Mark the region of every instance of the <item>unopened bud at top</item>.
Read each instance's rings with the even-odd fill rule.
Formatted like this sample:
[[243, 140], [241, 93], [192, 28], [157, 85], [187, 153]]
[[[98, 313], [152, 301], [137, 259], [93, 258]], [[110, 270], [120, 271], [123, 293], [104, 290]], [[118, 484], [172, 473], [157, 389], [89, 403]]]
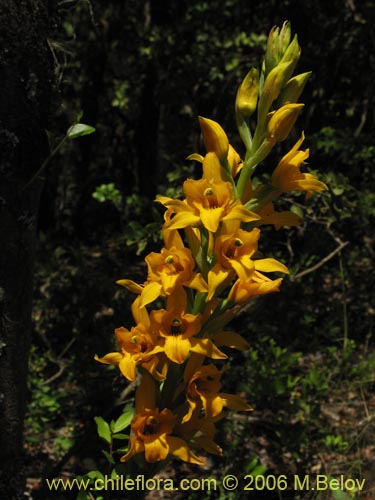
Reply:
[[282, 26], [281, 31], [277, 26], [273, 27], [270, 33], [267, 41], [267, 45], [265, 59], [265, 71], [267, 75], [273, 68], [279, 64], [290, 44], [291, 36], [291, 28], [290, 24], [287, 20]]

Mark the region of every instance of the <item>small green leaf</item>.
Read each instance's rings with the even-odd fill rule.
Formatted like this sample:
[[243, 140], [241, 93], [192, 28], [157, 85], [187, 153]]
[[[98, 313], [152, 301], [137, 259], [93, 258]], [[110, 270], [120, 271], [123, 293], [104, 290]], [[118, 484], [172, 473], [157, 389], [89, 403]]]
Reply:
[[251, 472], [257, 465], [258, 461], [257, 457], [253, 457], [251, 461], [247, 464], [246, 469], [245, 467], [246, 472]]
[[117, 434], [113, 434], [113, 439], [128, 439], [129, 437], [129, 435], [128, 434], [118, 433]]
[[127, 453], [129, 449], [129, 447], [127, 446], [125, 447], [120, 448], [116, 450], [115, 449], [115, 453], [121, 453], [119, 454]]
[[119, 477], [119, 475], [116, 470], [115, 468], [114, 468], [111, 473], [111, 479], [115, 479]]
[[90, 479], [95, 479], [99, 478], [100, 479], [104, 479], [104, 478], [103, 474], [99, 471], [98, 470], [95, 470], [88, 472], [87, 475]]
[[303, 217], [303, 211], [299, 206], [293, 205], [292, 205], [290, 210], [291, 212], [296, 214], [300, 217]]
[[115, 422], [116, 421], [112, 420], [111, 419], [110, 426], [111, 433], [115, 432], [114, 430]]
[[69, 139], [73, 139], [94, 133], [97, 130], [93, 127], [82, 123], [76, 123], [69, 128], [67, 132], [67, 138]]
[[111, 433], [109, 425], [102, 417], [95, 417], [94, 419], [97, 425], [97, 431], [99, 436], [107, 442], [110, 443], [112, 442]]
[[102, 450], [102, 452], [106, 458], [109, 462], [110, 463], [114, 465], [115, 464], [115, 460], [113, 458], [109, 453], [104, 450]]
[[345, 492], [341, 490], [335, 490], [337, 491], [331, 490], [331, 493], [334, 500], [348, 500], [348, 498]]
[[119, 417], [115, 423], [114, 428], [114, 433], [117, 433], [129, 426], [133, 418], [134, 413], [134, 409], [133, 408], [127, 409], [125, 409], [124, 413]]
[[264, 474], [267, 470], [267, 467], [260, 465], [259, 465], [252, 470], [250, 474], [255, 477], [257, 476], [264, 475]]

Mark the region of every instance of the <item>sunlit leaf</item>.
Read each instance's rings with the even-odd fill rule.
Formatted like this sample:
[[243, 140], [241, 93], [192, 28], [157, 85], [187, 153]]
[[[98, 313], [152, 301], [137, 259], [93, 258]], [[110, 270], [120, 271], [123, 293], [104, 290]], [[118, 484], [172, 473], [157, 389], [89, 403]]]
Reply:
[[76, 123], [69, 128], [67, 132], [67, 138], [69, 139], [73, 139], [84, 136], [89, 135], [95, 132], [97, 130], [93, 127], [82, 123]]

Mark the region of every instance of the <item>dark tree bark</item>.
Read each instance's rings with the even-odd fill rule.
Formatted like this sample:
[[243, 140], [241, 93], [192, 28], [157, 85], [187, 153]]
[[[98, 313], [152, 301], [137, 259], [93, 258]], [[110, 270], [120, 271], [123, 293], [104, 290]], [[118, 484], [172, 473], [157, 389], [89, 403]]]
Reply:
[[28, 358], [30, 342], [34, 252], [36, 239], [36, 222], [42, 181], [38, 179], [25, 188], [27, 184], [49, 153], [48, 143], [45, 131], [50, 101], [53, 71], [48, 41], [49, 22], [47, 0], [1, 0], [0, 7], [0, 306], [0, 490], [2, 498], [13, 499], [21, 498], [24, 487], [22, 438], [27, 389]]

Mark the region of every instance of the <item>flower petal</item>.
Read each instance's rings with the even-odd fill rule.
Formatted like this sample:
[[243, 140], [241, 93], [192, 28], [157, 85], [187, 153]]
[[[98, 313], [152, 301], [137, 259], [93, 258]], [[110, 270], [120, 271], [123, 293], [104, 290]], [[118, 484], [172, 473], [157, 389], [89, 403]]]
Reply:
[[162, 284], [158, 282], [153, 282], [146, 284], [142, 292], [139, 307], [144, 307], [152, 302], [158, 298], [162, 289]]
[[215, 293], [217, 289], [230, 275], [232, 271], [222, 268], [220, 264], [216, 264], [208, 273], [208, 292], [207, 301], [211, 300]]
[[191, 346], [191, 341], [188, 339], [184, 339], [181, 335], [175, 336], [172, 335], [165, 338], [165, 342], [164, 349], [166, 356], [172, 361], [178, 364], [182, 364], [188, 356]]
[[284, 273], [289, 274], [289, 271], [287, 267], [283, 264], [275, 259], [271, 258], [266, 258], [264, 259], [255, 260], [254, 263], [255, 267], [258, 271], [267, 272], [276, 272], [276, 271]]
[[130, 355], [122, 357], [122, 358], [119, 364], [119, 368], [122, 374], [130, 381], [135, 381], [137, 375], [136, 370], [136, 366], [137, 364], [134, 358], [134, 356], [128, 356]]
[[193, 451], [189, 448], [187, 444], [183, 439], [173, 436], [167, 436], [167, 440], [169, 447], [169, 453], [174, 456], [186, 462], [193, 463], [199, 465], [204, 465], [205, 461], [204, 457], [199, 457], [193, 453]]
[[143, 442], [135, 438], [130, 438], [130, 444], [128, 452], [120, 458], [120, 462], [125, 462], [134, 456], [135, 455], [144, 452], [144, 446]]
[[191, 345], [191, 351], [200, 354], [204, 355], [212, 359], [227, 359], [227, 355], [220, 351], [211, 340], [206, 338], [207, 339], [190, 339]]
[[197, 226], [200, 221], [200, 217], [189, 211], [185, 209], [185, 210], [180, 212], [175, 215], [171, 221], [166, 224], [165, 228], [170, 230], [175, 229], [180, 229], [185, 228], [189, 226]]
[[117, 284], [126, 288], [133, 293], [137, 294], [141, 294], [143, 289], [143, 286], [140, 285], [131, 280], [127, 279], [119, 279], [121, 280], [117, 280], [116, 283]]
[[168, 440], [167, 436], [164, 434], [154, 439], [144, 443], [145, 451], [145, 458], [147, 462], [152, 463], [163, 460], [168, 457], [169, 451]]
[[220, 221], [224, 212], [224, 207], [218, 207], [214, 208], [208, 209], [201, 208], [200, 213], [200, 218], [205, 228], [209, 231], [213, 233], [217, 231]]
[[249, 344], [242, 336], [235, 332], [221, 331], [213, 336], [213, 339], [217, 345], [221, 346], [221, 345], [232, 348], [245, 351], [249, 348]]
[[94, 359], [99, 362], [105, 364], [109, 364], [118, 365], [122, 359], [123, 357], [121, 353], [117, 352], [111, 352], [100, 358], [96, 355]]
[[254, 409], [243, 400], [239, 396], [231, 394], [223, 393], [221, 393], [219, 394], [222, 399], [224, 406], [236, 411], [250, 411]]

